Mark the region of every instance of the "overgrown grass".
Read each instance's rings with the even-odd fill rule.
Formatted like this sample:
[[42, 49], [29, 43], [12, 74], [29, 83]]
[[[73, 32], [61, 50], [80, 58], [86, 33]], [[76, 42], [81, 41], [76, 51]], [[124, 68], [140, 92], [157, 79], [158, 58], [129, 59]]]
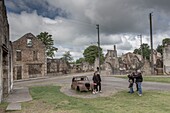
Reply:
[[0, 105], [0, 113], [5, 113], [5, 108], [7, 107], [8, 103], [4, 102], [3, 101]]
[[[170, 77], [155, 77], [157, 76], [153, 77], [147, 76], [143, 76], [144, 81], [157, 82], [166, 83], [170, 83]], [[121, 78], [128, 79], [127, 76], [116, 76], [114, 77]]]
[[116, 94], [112, 96], [108, 97], [101, 97], [90, 99], [86, 99], [71, 97], [64, 94], [59, 91], [60, 87], [56, 86], [42, 86], [40, 87], [34, 87], [30, 88], [30, 92], [33, 98], [33, 101], [24, 104], [22, 108], [22, 112], [47, 113], [99, 113], [169, 113], [170, 109], [170, 92], [164, 92], [148, 91], [144, 92], [142, 97], [139, 97], [136, 93], [132, 94], [130, 94], [125, 91], [119, 92]]

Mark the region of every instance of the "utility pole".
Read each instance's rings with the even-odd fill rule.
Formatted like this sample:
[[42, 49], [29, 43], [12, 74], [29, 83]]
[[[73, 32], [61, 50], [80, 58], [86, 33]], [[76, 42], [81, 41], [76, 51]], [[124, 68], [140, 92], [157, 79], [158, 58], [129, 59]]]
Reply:
[[150, 26], [150, 36], [151, 50], [151, 74], [153, 75], [154, 74], [154, 70], [153, 57], [153, 43], [152, 30], [152, 13], [149, 14]]
[[140, 35], [142, 34], [138, 35], [140, 39], [141, 52], [142, 60], [143, 58], [143, 53], [142, 40], [142, 35]]
[[95, 25], [98, 27], [96, 28], [98, 33], [98, 51], [99, 63], [99, 73], [100, 71], [100, 41], [99, 28], [99, 24]]

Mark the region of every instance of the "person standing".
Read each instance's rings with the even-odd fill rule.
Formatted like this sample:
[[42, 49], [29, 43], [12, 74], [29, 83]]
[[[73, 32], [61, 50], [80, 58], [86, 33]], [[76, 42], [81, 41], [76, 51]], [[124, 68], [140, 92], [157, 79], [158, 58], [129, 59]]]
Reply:
[[97, 93], [99, 90], [100, 94], [102, 92], [101, 89], [101, 79], [100, 74], [99, 67], [97, 67], [97, 71], [94, 73], [96, 74], [98, 79], [97, 84]]
[[132, 93], [130, 94], [134, 93], [133, 86], [134, 82], [134, 78], [133, 73], [132, 74], [128, 74], [129, 81], [128, 79], [129, 83], [128, 89], [129, 88], [130, 89], [129, 93]]
[[[138, 91], [138, 85], [136, 81], [136, 79], [135, 79], [136, 91]], [[132, 72], [133, 77], [135, 77], [137, 73], [138, 72]]]
[[94, 72], [93, 78], [92, 78], [94, 86], [93, 90], [93, 94], [96, 94], [98, 90], [97, 87], [98, 78], [96, 74]]
[[136, 82], [138, 86], [138, 95], [141, 96], [142, 96], [142, 85], [143, 79], [142, 74], [140, 70], [138, 70], [137, 73], [137, 75], [133, 76], [136, 78]]

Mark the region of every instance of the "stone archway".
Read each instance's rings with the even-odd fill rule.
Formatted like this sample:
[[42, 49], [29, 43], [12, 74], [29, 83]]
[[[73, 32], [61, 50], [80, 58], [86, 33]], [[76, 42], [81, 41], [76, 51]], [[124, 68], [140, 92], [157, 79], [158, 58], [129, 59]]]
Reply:
[[114, 68], [111, 64], [110, 62], [106, 62], [107, 67], [106, 70], [109, 75], [114, 73]]

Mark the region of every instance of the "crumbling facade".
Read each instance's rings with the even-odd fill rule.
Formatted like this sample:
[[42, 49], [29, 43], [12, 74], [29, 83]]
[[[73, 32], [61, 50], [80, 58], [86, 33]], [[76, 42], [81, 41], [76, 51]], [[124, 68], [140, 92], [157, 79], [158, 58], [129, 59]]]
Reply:
[[135, 71], [139, 69], [143, 69], [142, 68], [144, 65], [144, 60], [143, 60], [141, 55], [139, 55], [129, 52], [125, 54], [122, 54], [122, 56], [118, 57], [117, 56], [116, 46], [114, 46], [114, 50], [107, 50], [107, 53], [105, 59], [105, 67], [106, 75], [115, 74], [126, 74], [126, 73], [131, 71]]
[[14, 80], [25, 79], [40, 77], [44, 77], [45, 76], [47, 71], [46, 66], [46, 60], [45, 45], [37, 38], [32, 34], [30, 33], [28, 33], [26, 34], [17, 40], [12, 43], [13, 47], [13, 51], [14, 75]]
[[83, 71], [82, 67], [83, 68], [82, 64], [73, 64], [72, 68], [71, 69], [71, 73], [78, 73], [83, 72]]
[[119, 73], [119, 61], [118, 60], [116, 47], [114, 44], [114, 49], [112, 50], [107, 50], [107, 53], [105, 57], [105, 63], [104, 61], [105, 64], [105, 68], [107, 76], [108, 75], [112, 74], [116, 74]]
[[54, 58], [56, 59], [47, 59], [47, 72], [48, 76], [54, 76], [66, 74], [71, 73], [76, 73], [85, 72], [92, 71], [93, 69], [93, 67], [86, 62], [78, 64], [70, 64], [66, 61], [61, 58], [62, 59], [58, 59]]
[[9, 40], [9, 26], [7, 18], [6, 10], [4, 2], [4, 0], [0, 0], [0, 102], [9, 94], [13, 87], [13, 73], [12, 66], [13, 68], [12, 61], [12, 54], [11, 52], [12, 46]]
[[163, 70], [164, 74], [170, 75], [170, 45], [166, 45], [163, 49]]
[[161, 53], [160, 53], [155, 50], [153, 52], [153, 60], [154, 70], [154, 74], [158, 75], [162, 75], [163, 73], [163, 61]]
[[82, 71], [84, 72], [93, 71], [94, 69], [93, 70], [93, 65], [91, 65], [87, 62], [83, 62], [82, 65]]
[[56, 76], [57, 75], [66, 74], [70, 72], [70, 66], [65, 60], [61, 59], [47, 59], [47, 73], [48, 75], [52, 75]]
[[127, 70], [137, 70], [142, 68], [144, 64], [144, 60], [143, 60], [141, 55], [136, 54], [129, 52], [127, 53], [122, 55], [121, 58], [121, 64], [119, 65], [123, 65], [123, 67]]

